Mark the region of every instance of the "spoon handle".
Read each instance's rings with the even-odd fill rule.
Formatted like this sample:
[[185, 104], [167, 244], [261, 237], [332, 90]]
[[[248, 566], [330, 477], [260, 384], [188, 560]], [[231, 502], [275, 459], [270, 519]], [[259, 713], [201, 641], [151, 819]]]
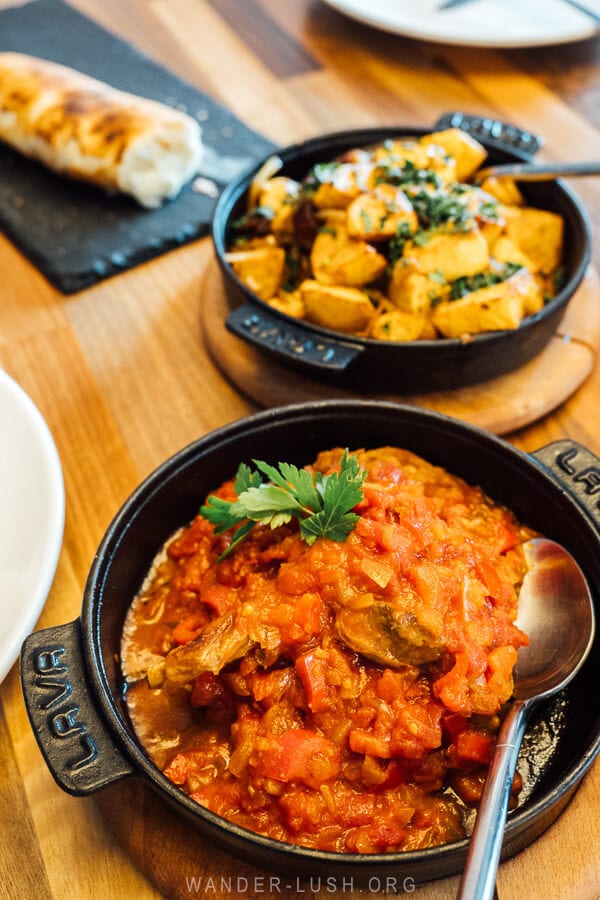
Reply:
[[479, 183], [488, 177], [509, 177], [521, 181], [543, 181], [561, 177], [571, 177], [592, 176], [600, 174], [600, 161], [592, 161], [563, 164], [513, 163], [487, 167], [476, 172], [473, 177]]
[[474, 829], [471, 839], [466, 864], [456, 900], [493, 900], [496, 876], [502, 844], [506, 816], [519, 750], [523, 737], [530, 707], [529, 701], [515, 700], [502, 724], [484, 788]]

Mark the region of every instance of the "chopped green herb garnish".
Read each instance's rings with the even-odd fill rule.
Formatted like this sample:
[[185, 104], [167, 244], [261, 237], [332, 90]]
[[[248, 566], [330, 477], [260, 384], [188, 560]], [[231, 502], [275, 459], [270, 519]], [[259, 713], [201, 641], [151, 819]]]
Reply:
[[433, 281], [440, 285], [444, 285], [447, 283], [443, 272], [439, 269], [428, 273], [428, 278]]
[[366, 232], [368, 233], [372, 232], [373, 228], [372, 225], [372, 221], [365, 209], [360, 209], [360, 217], [363, 223]]
[[450, 291], [449, 300], [455, 300], [460, 299], [470, 293], [502, 282], [511, 277], [518, 269], [523, 268], [519, 264], [511, 263], [506, 263], [502, 272], [493, 272], [479, 273], [473, 276], [465, 276], [452, 282]]
[[298, 287], [301, 280], [301, 262], [299, 257], [295, 248], [287, 248], [285, 254], [284, 279], [282, 285], [282, 290], [289, 293], [295, 291]]
[[420, 230], [414, 234], [412, 239], [415, 245], [420, 246], [425, 246], [429, 241], [431, 237], [431, 233], [424, 230]]
[[417, 168], [411, 160], [395, 161], [380, 163], [381, 172], [377, 178], [377, 183], [386, 183], [398, 186], [428, 184], [436, 188], [441, 187], [441, 181], [438, 175], [432, 170]]
[[559, 292], [565, 284], [567, 280], [568, 275], [567, 271], [565, 267], [558, 267], [552, 274], [552, 281], [555, 292]]
[[490, 201], [486, 201], [479, 206], [479, 214], [482, 218], [489, 219], [493, 219], [497, 220], [499, 217], [498, 210], [498, 206], [497, 202]]
[[292, 464], [280, 462], [276, 467], [259, 460], [253, 460], [257, 471], [244, 464], [239, 465], [234, 484], [238, 496], [236, 501], [228, 501], [213, 495], [208, 496], [206, 505], [201, 507], [200, 514], [213, 524], [215, 536], [235, 528], [231, 544], [219, 557], [219, 561], [227, 556], [247, 535], [257, 522], [275, 528], [297, 518], [300, 523], [300, 537], [310, 545], [321, 535], [335, 541], [343, 541], [355, 527], [359, 517], [351, 511], [363, 497], [362, 487], [367, 472], [360, 468], [357, 458], [345, 450], [340, 463], [340, 470], [327, 475], [317, 472], [311, 473]]
[[396, 233], [391, 239], [388, 246], [387, 256], [391, 269], [395, 264], [403, 255], [406, 242], [411, 235], [410, 225], [407, 221], [402, 221], [397, 225]]
[[466, 232], [472, 227], [473, 217], [469, 209], [462, 203], [454, 197], [438, 193], [431, 193], [421, 190], [411, 197], [411, 201], [421, 223], [427, 229], [436, 228], [442, 226], [451, 226], [453, 230]]

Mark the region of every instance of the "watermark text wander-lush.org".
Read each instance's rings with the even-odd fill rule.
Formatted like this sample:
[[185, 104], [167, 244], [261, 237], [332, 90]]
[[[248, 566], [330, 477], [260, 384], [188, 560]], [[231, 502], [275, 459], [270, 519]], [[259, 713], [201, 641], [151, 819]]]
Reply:
[[299, 896], [305, 895], [332, 894], [338, 892], [350, 894], [356, 893], [373, 894], [405, 894], [414, 892], [416, 887], [414, 879], [409, 876], [402, 878], [395, 876], [371, 876], [366, 883], [359, 885], [349, 876], [308, 877], [304, 879], [283, 877], [275, 875], [239, 876], [226, 876], [216, 877], [200, 875], [185, 877], [187, 891], [190, 895], [223, 896], [221, 895], [258, 896], [262, 894], [288, 895], [292, 892]]

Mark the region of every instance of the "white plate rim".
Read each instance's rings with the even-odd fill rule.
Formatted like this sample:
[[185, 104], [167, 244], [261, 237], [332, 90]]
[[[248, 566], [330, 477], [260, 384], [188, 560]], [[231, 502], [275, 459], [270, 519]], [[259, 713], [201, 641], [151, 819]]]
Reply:
[[63, 474], [58, 452], [49, 428], [38, 408], [23, 388], [4, 371], [0, 369], [0, 393], [9, 398], [15, 414], [20, 415], [25, 421], [43, 469], [48, 489], [48, 519], [45, 535], [46, 539], [35, 579], [25, 607], [20, 607], [9, 630], [0, 637], [0, 684], [19, 657], [23, 641], [33, 630], [44, 606], [53, 581], [63, 542], [65, 515], [65, 495]]
[[329, 6], [339, 12], [355, 20], [387, 32], [419, 40], [451, 46], [469, 46], [473, 47], [515, 49], [529, 47], [538, 47], [572, 43], [593, 37], [596, 33], [596, 29], [591, 19], [588, 27], [582, 26], [568, 33], [550, 38], [542, 36], [538, 38], [506, 39], [499, 37], [492, 37], [488, 39], [477, 37], [471, 37], [467, 34], [460, 36], [449, 36], [427, 27], [417, 28], [397, 24], [393, 18], [381, 17], [369, 8], [368, 0], [363, 0], [364, 9], [359, 10], [345, 0], [322, 0]]

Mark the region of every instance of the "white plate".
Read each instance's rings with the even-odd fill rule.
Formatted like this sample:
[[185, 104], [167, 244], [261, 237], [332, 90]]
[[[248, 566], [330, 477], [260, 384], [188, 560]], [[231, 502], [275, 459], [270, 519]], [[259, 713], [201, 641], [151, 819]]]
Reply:
[[[438, 43], [487, 47], [519, 47], [565, 43], [589, 38], [596, 33], [595, 25], [588, 17], [561, 0], [480, 0], [453, 9], [438, 11], [442, 0], [323, 0], [330, 6], [354, 19], [389, 32]], [[587, 7], [600, 15], [600, 0], [581, 0]]]
[[18, 657], [23, 640], [34, 628], [51, 586], [61, 548], [64, 523], [64, 483], [58, 454], [48, 427], [34, 403], [19, 385], [4, 372], [0, 370], [0, 683]]

